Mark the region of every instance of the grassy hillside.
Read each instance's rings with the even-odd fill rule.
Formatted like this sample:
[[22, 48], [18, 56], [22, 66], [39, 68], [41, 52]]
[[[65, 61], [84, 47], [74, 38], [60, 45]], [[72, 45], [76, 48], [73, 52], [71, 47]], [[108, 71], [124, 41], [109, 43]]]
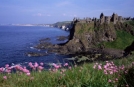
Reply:
[[67, 26], [71, 24], [71, 21], [64, 21], [62, 22], [58, 22], [53, 24], [53, 26], [58, 27], [58, 26], [61, 27], [62, 25]]
[[[92, 40], [95, 44], [96, 43], [99, 41], [107, 48], [125, 49], [127, 46], [131, 45], [131, 44], [134, 40], [134, 35], [132, 35], [132, 32], [134, 32], [134, 21], [127, 21], [123, 23], [118, 23], [115, 25], [112, 23], [108, 24], [110, 25], [104, 24], [100, 25], [96, 27], [94, 27], [94, 23], [87, 24], [85, 23], [81, 24], [83, 23], [77, 23], [75, 27], [75, 37], [80, 38], [81, 41], [82, 39], [82, 42], [87, 45], [86, 43], [90, 43], [87, 41], [86, 42], [87, 38], [86, 35], [90, 35], [91, 38], [92, 36]], [[115, 41], [106, 41], [102, 42], [101, 39], [104, 38], [108, 40], [107, 36], [104, 34], [108, 33], [109, 35], [110, 36], [116, 39], [113, 40]], [[91, 42], [90, 44], [92, 44]]]
[[134, 36], [133, 36], [129, 33], [128, 33], [125, 31], [121, 30], [117, 30], [116, 32], [117, 36], [117, 39], [115, 41], [111, 42], [104, 42], [105, 47], [112, 48], [120, 49], [124, 49], [128, 46], [131, 45], [131, 44], [134, 40]]

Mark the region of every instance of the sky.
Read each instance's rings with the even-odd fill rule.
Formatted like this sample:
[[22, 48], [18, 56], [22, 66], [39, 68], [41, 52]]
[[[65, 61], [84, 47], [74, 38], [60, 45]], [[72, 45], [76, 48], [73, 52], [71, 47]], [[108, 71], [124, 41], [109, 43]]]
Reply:
[[82, 18], [87, 17], [91, 17], [91, 18], [95, 17], [99, 18], [101, 12], [102, 14], [102, 12], [107, 16], [111, 16], [113, 12], [116, 13], [121, 16], [126, 17], [134, 17], [134, 0], [0, 0], [0, 24], [51, 24], [60, 21], [72, 21], [74, 17]]

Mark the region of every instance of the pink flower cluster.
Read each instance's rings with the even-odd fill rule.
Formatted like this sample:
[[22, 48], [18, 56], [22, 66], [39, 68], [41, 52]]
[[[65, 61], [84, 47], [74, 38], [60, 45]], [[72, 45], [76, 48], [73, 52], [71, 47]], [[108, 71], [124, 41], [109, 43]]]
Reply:
[[[52, 66], [55, 68], [49, 69], [49, 70], [53, 72], [56, 72], [60, 69], [62, 69], [60, 70], [64, 72], [65, 70], [64, 68], [64, 71], [62, 65], [61, 64], [57, 64], [53, 63]], [[69, 63], [65, 63], [63, 66], [66, 67], [68, 67], [70, 69], [72, 68], [67, 64]]]
[[[16, 70], [17, 73], [22, 74], [23, 73], [27, 75], [28, 76], [32, 75], [31, 74], [30, 70], [27, 69], [27, 67], [19, 65], [11, 66], [8, 65], [10, 64], [6, 64], [5, 67], [1, 67], [0, 69], [0, 73], [5, 73], [9, 74], [13, 71]], [[36, 70], [40, 72], [44, 69], [43, 65], [45, 64], [42, 63], [38, 64], [37, 62], [33, 63], [29, 62], [28, 64], [30, 68], [33, 68], [31, 69]], [[4, 77], [2, 78], [6, 80], [8, 77], [6, 76], [2, 76]]]
[[36, 61], [34, 64], [31, 62], [30, 61], [28, 65], [31, 67], [29, 68], [32, 68], [34, 70], [38, 70], [40, 72], [44, 69], [43, 65], [45, 64], [43, 63], [38, 64]]
[[[112, 61], [110, 62], [110, 61], [106, 61], [106, 63], [103, 65], [98, 63], [95, 63], [93, 67], [94, 69], [100, 70], [100, 71], [104, 72], [105, 75], [112, 75], [117, 77], [108, 80], [109, 83], [115, 83], [118, 82], [118, 79], [121, 77], [121, 74], [127, 74], [128, 73], [128, 69], [134, 66], [134, 62], [132, 62], [132, 64], [129, 65], [126, 67], [124, 65], [117, 66]], [[114, 75], [113, 75], [114, 74]], [[116, 75], [115, 75], [116, 74]]]
[[[1, 67], [0, 69], [0, 73], [5, 73], [10, 74], [12, 71], [17, 70], [15, 71], [21, 75], [23, 73], [28, 76], [32, 78], [31, 79], [35, 78], [30, 76], [32, 75], [31, 74], [30, 70], [28, 70], [28, 68], [24, 66], [18, 65], [13, 66], [9, 66], [9, 64], [6, 64], [5, 67]], [[44, 69], [43, 65], [45, 64], [41, 62], [41, 63], [34, 62], [36, 63], [29, 62], [28, 65], [30, 68], [31, 69], [35, 71], [42, 72], [43, 68]], [[59, 64], [52, 63], [54, 64], [51, 65], [55, 68], [50, 69], [54, 72], [55, 72], [59, 71], [57, 70], [60, 69], [62, 73], [66, 71], [66, 69], [61, 69], [61, 67], [63, 67]], [[63, 66], [66, 67], [68, 67], [70, 69], [72, 68], [68, 66], [68, 63], [65, 63]], [[3, 75], [3, 79], [5, 79], [5, 80], [9, 77], [5, 75], [4, 77]]]
[[5, 72], [9, 74], [10, 74], [13, 67], [10, 67], [9, 64], [6, 64], [5, 67], [1, 67], [0, 69], [0, 73]]
[[96, 63], [93, 67], [94, 69], [103, 70], [104, 74], [111, 74], [118, 73], [120, 71], [125, 69], [125, 66], [124, 65], [120, 66], [119, 67], [115, 65], [111, 60], [111, 62], [107, 61], [106, 60], [106, 64], [104, 65]]

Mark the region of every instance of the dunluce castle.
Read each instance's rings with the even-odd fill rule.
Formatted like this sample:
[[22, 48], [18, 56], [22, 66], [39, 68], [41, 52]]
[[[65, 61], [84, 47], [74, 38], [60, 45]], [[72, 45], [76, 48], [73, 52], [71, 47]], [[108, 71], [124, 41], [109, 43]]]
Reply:
[[89, 18], [88, 17], [83, 19], [75, 18], [73, 19], [73, 23], [78, 23], [76, 22], [85, 23], [95, 22], [101, 24], [105, 23], [110, 24], [108, 23], [113, 22], [115, 24], [118, 22], [123, 22], [127, 20], [134, 20], [134, 18], [128, 17], [127, 18], [120, 16], [118, 16], [118, 14], [113, 13], [112, 16], [104, 16], [104, 15], [102, 12], [100, 15], [100, 19], [94, 18], [93, 19]]

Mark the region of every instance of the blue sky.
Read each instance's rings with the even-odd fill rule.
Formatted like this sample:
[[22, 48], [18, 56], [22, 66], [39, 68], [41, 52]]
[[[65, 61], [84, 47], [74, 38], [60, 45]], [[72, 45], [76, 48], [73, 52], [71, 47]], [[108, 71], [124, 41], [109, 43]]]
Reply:
[[103, 12], [105, 16], [106, 15], [109, 16], [114, 12], [125, 17], [130, 17], [128, 16], [134, 17], [134, 0], [0, 0], [0, 24], [24, 24], [28, 23], [35, 24], [43, 24], [54, 23], [58, 21], [68, 21], [73, 20], [74, 17], [84, 18], [85, 17], [99, 17], [100, 13]]

